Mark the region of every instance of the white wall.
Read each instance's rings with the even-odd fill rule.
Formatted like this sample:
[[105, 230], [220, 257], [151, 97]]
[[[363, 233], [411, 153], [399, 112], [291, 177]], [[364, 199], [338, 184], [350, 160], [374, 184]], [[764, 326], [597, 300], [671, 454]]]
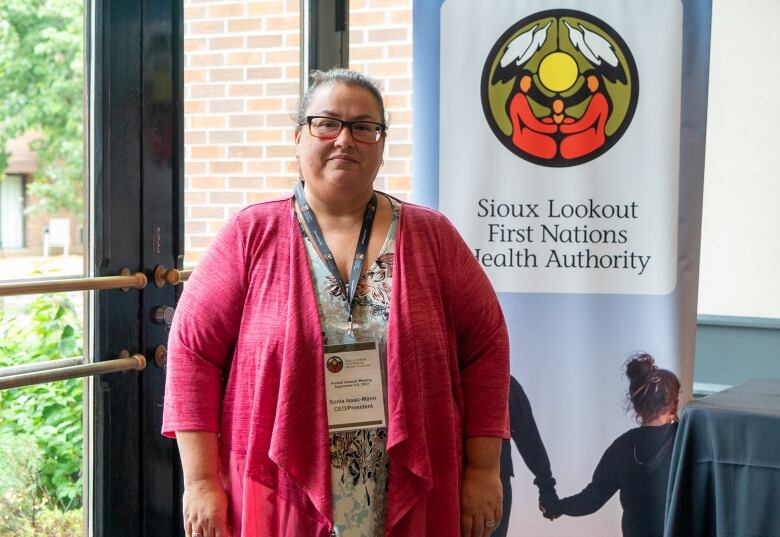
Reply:
[[699, 314], [780, 318], [780, 3], [776, 0], [713, 0], [713, 10], [707, 141], [699, 296]]

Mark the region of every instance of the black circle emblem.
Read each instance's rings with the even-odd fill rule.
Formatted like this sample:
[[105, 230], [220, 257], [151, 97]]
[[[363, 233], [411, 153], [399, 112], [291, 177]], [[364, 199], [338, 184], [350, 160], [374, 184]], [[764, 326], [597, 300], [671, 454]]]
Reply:
[[342, 359], [338, 356], [331, 356], [326, 362], [326, 366], [328, 370], [332, 373], [339, 373], [343, 368], [344, 364]]
[[493, 133], [514, 154], [532, 163], [552, 167], [565, 167], [579, 165], [594, 159], [609, 150], [622, 136], [632, 120], [638, 102], [639, 82], [636, 65], [627, 44], [616, 31], [603, 21], [589, 14], [574, 10], [556, 9], [536, 13], [513, 24], [495, 43], [484, 65], [481, 83], [482, 109]]

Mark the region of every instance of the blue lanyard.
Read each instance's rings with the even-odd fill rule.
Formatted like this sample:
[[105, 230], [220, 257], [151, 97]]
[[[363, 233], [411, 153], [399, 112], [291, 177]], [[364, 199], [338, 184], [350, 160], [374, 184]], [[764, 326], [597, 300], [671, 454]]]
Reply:
[[313, 238], [324, 262], [339, 286], [347, 302], [345, 306], [349, 317], [349, 331], [352, 335], [352, 317], [353, 301], [359, 279], [365, 260], [368, 245], [377, 207], [377, 196], [373, 194], [366, 208], [352, 266], [348, 286], [343, 280], [330, 249], [327, 245], [319, 225], [313, 212], [306, 201], [303, 186], [303, 182], [299, 182], [295, 190], [295, 197], [296, 203]]

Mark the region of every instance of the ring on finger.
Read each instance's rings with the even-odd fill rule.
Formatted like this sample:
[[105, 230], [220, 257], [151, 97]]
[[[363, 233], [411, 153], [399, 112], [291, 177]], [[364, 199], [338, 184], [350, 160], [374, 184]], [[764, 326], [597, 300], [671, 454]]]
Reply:
[[494, 528], [496, 524], [496, 520], [494, 519], [490, 519], [492, 520], [486, 520], [484, 523], [484, 527], [488, 529], [490, 529]]

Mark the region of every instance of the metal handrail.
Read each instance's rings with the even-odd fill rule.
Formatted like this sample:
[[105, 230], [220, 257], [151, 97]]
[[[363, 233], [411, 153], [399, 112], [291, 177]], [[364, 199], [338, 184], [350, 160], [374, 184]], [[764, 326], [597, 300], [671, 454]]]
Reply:
[[35, 294], [51, 292], [80, 291], [116, 289], [127, 289], [131, 288], [140, 289], [145, 288], [148, 282], [146, 275], [140, 271], [130, 275], [129, 270], [123, 268], [122, 275], [87, 278], [71, 278], [67, 279], [31, 281], [30, 280], [0, 284], [0, 296], [5, 296]]
[[191, 270], [184, 270], [172, 269], [166, 272], [165, 277], [166, 283], [173, 285], [187, 281], [193, 271]]
[[0, 378], [26, 373], [55, 369], [77, 365], [82, 365], [84, 362], [83, 357], [76, 357], [72, 358], [65, 358], [56, 360], [42, 361], [14, 366], [9, 366], [0, 368]]
[[140, 354], [129, 356], [124, 353], [118, 358], [95, 363], [65, 367], [61, 367], [9, 376], [0, 377], [0, 390], [14, 388], [47, 382], [69, 379], [101, 374], [134, 370], [140, 371], [146, 367], [146, 358]]
[[171, 285], [176, 285], [184, 282], [188, 280], [193, 270], [182, 270], [173, 268], [167, 269], [162, 266], [156, 266], [154, 272], [153, 280], [156, 287], [162, 287], [166, 284]]

